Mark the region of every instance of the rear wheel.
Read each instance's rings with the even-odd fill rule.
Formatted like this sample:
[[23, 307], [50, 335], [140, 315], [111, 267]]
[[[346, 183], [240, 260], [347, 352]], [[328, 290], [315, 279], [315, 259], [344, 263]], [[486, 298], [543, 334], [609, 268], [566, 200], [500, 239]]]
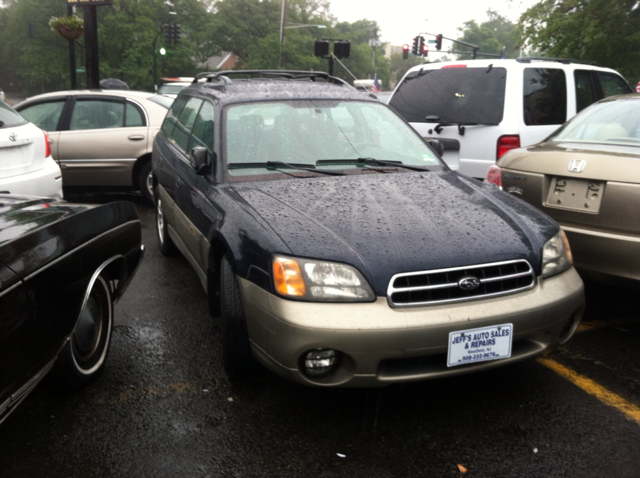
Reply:
[[138, 187], [144, 198], [151, 202], [153, 201], [153, 177], [151, 161], [146, 161], [141, 168], [138, 178]]
[[55, 366], [56, 372], [61, 381], [71, 388], [79, 389], [91, 382], [103, 371], [110, 344], [113, 322], [113, 306], [110, 289], [106, 281], [102, 276], [98, 276], [93, 284], [87, 300], [81, 312], [75, 330], [61, 353]]
[[163, 203], [159, 195], [156, 193], [156, 214], [157, 236], [159, 248], [161, 253], [166, 256], [172, 256], [177, 253], [177, 249], [173, 241], [168, 234], [168, 230], [163, 208]]
[[220, 289], [222, 342], [223, 350], [223, 364], [227, 376], [232, 379], [246, 378], [257, 373], [260, 368], [251, 352], [243, 305], [237, 280], [226, 254], [222, 259], [220, 272], [221, 276], [221, 284]]

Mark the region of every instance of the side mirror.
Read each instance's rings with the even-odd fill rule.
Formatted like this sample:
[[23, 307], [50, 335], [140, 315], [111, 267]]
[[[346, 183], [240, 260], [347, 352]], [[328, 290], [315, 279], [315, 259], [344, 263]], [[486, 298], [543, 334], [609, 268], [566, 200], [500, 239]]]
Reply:
[[191, 165], [197, 174], [201, 175], [206, 171], [208, 164], [208, 151], [206, 147], [200, 146], [195, 146], [191, 151], [189, 157], [189, 161]]
[[441, 157], [444, 155], [444, 145], [440, 140], [436, 139], [429, 139], [427, 141], [430, 147]]

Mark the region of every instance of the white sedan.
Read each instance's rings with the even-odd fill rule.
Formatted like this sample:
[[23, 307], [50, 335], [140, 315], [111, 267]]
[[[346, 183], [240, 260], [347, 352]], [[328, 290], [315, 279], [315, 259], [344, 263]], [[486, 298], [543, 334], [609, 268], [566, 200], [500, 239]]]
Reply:
[[61, 169], [52, 156], [47, 133], [28, 121], [2, 100], [0, 107], [0, 192], [25, 195], [32, 195], [63, 198]]

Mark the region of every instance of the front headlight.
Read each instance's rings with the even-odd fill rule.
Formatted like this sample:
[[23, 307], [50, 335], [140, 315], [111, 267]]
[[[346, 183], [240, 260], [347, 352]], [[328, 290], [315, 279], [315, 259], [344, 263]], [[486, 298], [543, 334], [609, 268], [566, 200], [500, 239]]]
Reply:
[[371, 288], [360, 272], [354, 267], [344, 264], [333, 262], [294, 258], [283, 256], [274, 256], [272, 263], [275, 286], [278, 293], [287, 297], [310, 301], [345, 302], [360, 302], [373, 301], [375, 296]]
[[542, 262], [542, 272], [541, 277], [546, 278], [556, 275], [570, 268], [573, 262], [568, 240], [564, 232], [561, 228], [560, 231], [548, 240], [543, 247]]

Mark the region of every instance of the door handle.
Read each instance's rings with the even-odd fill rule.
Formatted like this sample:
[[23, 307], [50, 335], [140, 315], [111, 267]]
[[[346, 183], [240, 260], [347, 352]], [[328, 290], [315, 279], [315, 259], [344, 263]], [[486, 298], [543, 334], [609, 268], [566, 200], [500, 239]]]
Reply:
[[134, 141], [139, 141], [145, 139], [145, 136], [143, 135], [132, 135], [128, 137], [129, 140]]

